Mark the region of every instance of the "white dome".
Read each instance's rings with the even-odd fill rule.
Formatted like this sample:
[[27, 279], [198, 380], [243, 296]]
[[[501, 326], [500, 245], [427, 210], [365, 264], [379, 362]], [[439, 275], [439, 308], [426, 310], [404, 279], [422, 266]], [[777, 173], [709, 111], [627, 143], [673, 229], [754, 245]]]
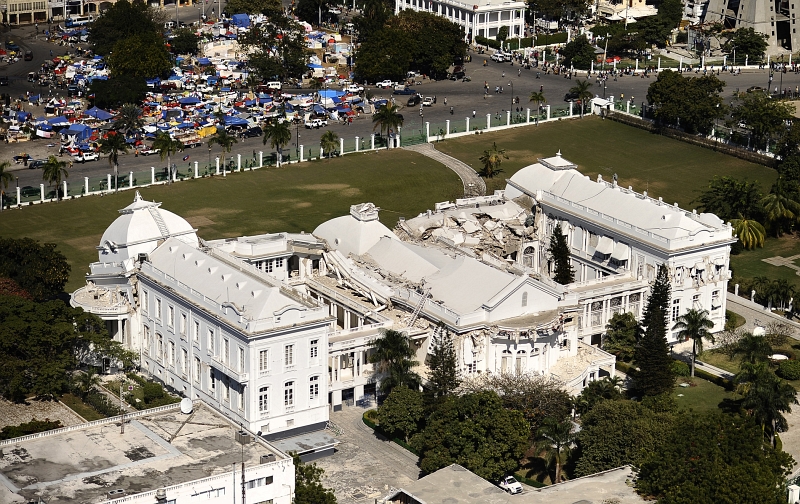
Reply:
[[371, 203], [365, 203], [351, 206], [350, 215], [343, 216], [332, 219], [321, 224], [313, 231], [313, 235], [319, 238], [325, 239], [330, 247], [342, 252], [345, 256], [349, 254], [362, 255], [379, 242], [384, 236], [393, 239], [398, 239], [393, 232], [378, 220], [378, 208]]
[[139, 253], [149, 254], [157, 247], [159, 243], [169, 237], [174, 237], [194, 247], [198, 247], [198, 240], [195, 229], [183, 218], [173, 213], [160, 208], [161, 203], [144, 201], [137, 190], [133, 203], [120, 211], [121, 215], [107, 228], [102, 237], [98, 249], [100, 262], [109, 262], [118, 263], [130, 258], [137, 259]]

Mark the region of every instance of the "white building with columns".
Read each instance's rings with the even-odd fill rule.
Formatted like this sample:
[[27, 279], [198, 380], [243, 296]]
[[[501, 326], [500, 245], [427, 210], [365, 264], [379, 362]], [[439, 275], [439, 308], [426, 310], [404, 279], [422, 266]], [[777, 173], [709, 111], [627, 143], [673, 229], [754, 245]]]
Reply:
[[522, 1], [494, 0], [483, 0], [472, 3], [461, 2], [456, 0], [395, 0], [395, 14], [406, 9], [429, 12], [446, 18], [464, 29], [465, 40], [469, 41], [478, 36], [495, 39], [501, 26], [508, 26], [508, 38], [523, 37], [525, 30], [525, 15], [526, 3]]

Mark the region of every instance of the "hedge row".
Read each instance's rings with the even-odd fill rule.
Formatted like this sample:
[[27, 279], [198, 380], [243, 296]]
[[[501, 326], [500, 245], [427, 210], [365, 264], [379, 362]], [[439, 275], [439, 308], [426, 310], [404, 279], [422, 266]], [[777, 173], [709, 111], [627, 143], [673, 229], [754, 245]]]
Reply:
[[103, 394], [92, 390], [86, 397], [85, 402], [95, 409], [99, 413], [108, 417], [116, 416], [122, 414], [123, 411], [106, 396]]
[[28, 422], [17, 425], [3, 427], [0, 431], [0, 440], [10, 439], [55, 429], [63, 427], [60, 421], [50, 421], [49, 419], [39, 420], [35, 419]]
[[695, 377], [699, 378], [704, 379], [724, 388], [729, 391], [731, 391], [734, 389], [734, 385], [731, 380], [714, 375], [704, 370], [696, 368], [695, 371]]
[[372, 429], [377, 433], [383, 436], [397, 444], [401, 446], [415, 455], [419, 457], [419, 453], [409, 445], [401, 439], [392, 437], [388, 434], [377, 424], [371, 420], [367, 418], [368, 411], [362, 415], [362, 419], [365, 425], [366, 425]]

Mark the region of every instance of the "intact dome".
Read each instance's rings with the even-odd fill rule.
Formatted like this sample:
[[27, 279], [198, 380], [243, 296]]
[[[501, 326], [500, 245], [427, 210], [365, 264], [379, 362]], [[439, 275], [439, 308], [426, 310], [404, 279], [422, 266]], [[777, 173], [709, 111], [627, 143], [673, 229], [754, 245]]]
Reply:
[[137, 190], [133, 203], [119, 211], [122, 215], [115, 220], [105, 231], [97, 248], [99, 252], [99, 261], [107, 263], [119, 263], [129, 258], [136, 259], [140, 253], [150, 254], [165, 238], [173, 237], [187, 244], [195, 247], [199, 245], [196, 230], [183, 218], [171, 212], [160, 208], [161, 203], [145, 201]]

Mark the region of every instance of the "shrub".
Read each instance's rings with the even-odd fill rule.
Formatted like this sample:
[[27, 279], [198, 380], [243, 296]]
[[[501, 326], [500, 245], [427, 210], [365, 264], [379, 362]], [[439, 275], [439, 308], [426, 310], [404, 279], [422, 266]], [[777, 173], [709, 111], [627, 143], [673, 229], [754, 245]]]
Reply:
[[10, 439], [23, 436], [51, 430], [63, 427], [60, 421], [51, 421], [47, 419], [41, 421], [34, 418], [34, 419], [28, 422], [17, 425], [3, 427], [0, 431], [0, 440]]
[[690, 368], [688, 364], [682, 361], [677, 361], [677, 360], [672, 363], [671, 367], [674, 375], [681, 377], [686, 377], [690, 376]]
[[145, 403], [149, 405], [154, 402], [164, 397], [165, 393], [164, 389], [160, 384], [151, 382], [147, 382], [142, 386], [143, 390], [143, 399]]
[[91, 391], [86, 397], [85, 402], [94, 408], [99, 413], [108, 417], [120, 415], [123, 411], [106, 396], [96, 391]]
[[781, 377], [788, 380], [796, 380], [800, 379], [800, 362], [793, 360], [785, 360], [781, 361], [778, 367], [777, 374]]
[[642, 399], [642, 405], [647, 408], [656, 413], [669, 413], [676, 412], [678, 408], [677, 403], [674, 398], [667, 394], [663, 394], [655, 396], [647, 396]]
[[704, 370], [700, 369], [695, 369], [695, 377], [703, 379], [709, 381], [728, 390], [733, 390], [734, 386], [732, 381], [712, 374]]

